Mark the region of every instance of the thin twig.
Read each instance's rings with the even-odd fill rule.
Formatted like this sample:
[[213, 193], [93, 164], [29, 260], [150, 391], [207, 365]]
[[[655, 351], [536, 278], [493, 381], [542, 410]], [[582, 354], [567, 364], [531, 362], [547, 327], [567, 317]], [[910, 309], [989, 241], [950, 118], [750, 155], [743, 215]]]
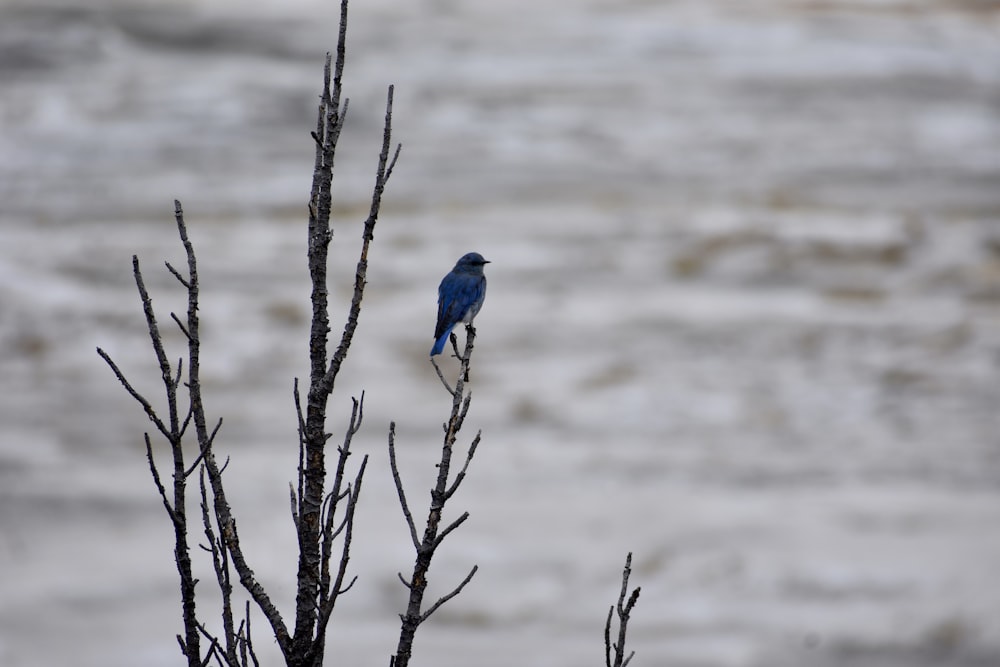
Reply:
[[476, 451], [481, 438], [481, 431], [479, 431], [474, 438], [467, 453], [465, 461], [462, 468], [456, 476], [452, 484], [446, 492], [446, 498], [452, 497], [464, 479], [468, 468]]
[[190, 289], [191, 286], [187, 279], [184, 278], [169, 262], [165, 262], [165, 265], [168, 270], [181, 284], [185, 289]]
[[434, 540], [433, 544], [435, 548], [444, 540], [446, 536], [456, 529], [467, 520], [470, 516], [468, 512], [465, 512], [448, 526], [440, 532]]
[[199, 623], [197, 627], [205, 638], [210, 641], [210, 646], [201, 664], [201, 667], [206, 667], [212, 659], [214, 657], [220, 666], [224, 664], [221, 656], [220, 658], [219, 643], [218, 638], [208, 632], [204, 625]]
[[436, 361], [434, 357], [431, 357], [430, 360], [435, 369], [438, 377], [448, 393], [454, 396], [456, 391], [449, 385]]
[[460, 430], [463, 425], [471, 403], [472, 394], [470, 390], [466, 395], [455, 423], [455, 431]]
[[[298, 484], [297, 493], [297, 501], [293, 502], [293, 507], [292, 512], [297, 530], [297, 536], [302, 536], [298, 530], [299, 522], [299, 517], [302, 511], [304, 475], [305, 469], [305, 434], [306, 424], [302, 409], [298, 378], [295, 378], [293, 385], [293, 396], [297, 419], [298, 441], [298, 457], [297, 480]], [[296, 496], [293, 490], [293, 498]], [[299, 545], [301, 548], [301, 541]]]
[[470, 572], [456, 588], [446, 595], [438, 599], [427, 611], [423, 613], [420, 619], [421, 622], [425, 621], [439, 608], [446, 602], [459, 594], [462, 590], [471, 580], [478, 570], [478, 565], [474, 565]]
[[164, 486], [161, 481], [155, 462], [153, 455], [151, 443], [148, 433], [144, 433], [147, 458], [155, 485], [162, 500], [164, 507], [168, 514], [172, 523], [177, 524], [177, 517], [173, 508], [170, 503]]
[[612, 604], [609, 609], [604, 629], [604, 639], [605, 649], [606, 667], [612, 667], [612, 662], [611, 653], [612, 649], [610, 636], [611, 630], [611, 623], [614, 611], [614, 607]]
[[184, 475], [186, 477], [190, 476], [198, 466], [210, 448], [223, 422], [221, 416], [209, 437], [204, 447], [200, 450], [198, 455], [194, 461], [185, 472]]
[[142, 407], [147, 416], [156, 426], [158, 431], [168, 439], [171, 437], [171, 431], [161, 420], [152, 406], [128, 381], [122, 372], [116, 364], [106, 352], [102, 348], [98, 347], [97, 352], [105, 361], [109, 366], [115, 375], [119, 382], [125, 389]]
[[241, 667], [250, 667], [251, 661], [253, 665], [259, 667], [259, 663], [253, 647], [251, 627], [250, 602], [246, 600], [244, 617], [236, 631], [236, 640], [238, 647], [238, 665]]
[[347, 320], [344, 327], [340, 343], [331, 358], [324, 382], [332, 391], [334, 382], [352, 341], [357, 325], [366, 282], [367, 262], [369, 247], [374, 238], [374, 228], [378, 218], [382, 196], [386, 182], [387, 165], [391, 140], [393, 94], [394, 86], [388, 86], [382, 149], [379, 157], [369, 214], [364, 224], [362, 238], [362, 248], [355, 272], [354, 292]]
[[387, 183], [393, 171], [401, 151], [402, 146], [401, 143], [398, 143], [395, 150], [390, 162], [387, 168], [384, 173], [383, 181], [383, 185]]
[[298, 528], [299, 520], [297, 498], [295, 488], [293, 484], [289, 481], [290, 505], [290, 509], [294, 525]]
[[[352, 411], [342, 446], [338, 448], [339, 455], [332, 488], [329, 494], [321, 506], [320, 519], [323, 526], [320, 559], [319, 605], [321, 609], [326, 607], [331, 595], [335, 597], [339, 584], [331, 587], [329, 569], [333, 551], [333, 541], [343, 527], [353, 520], [354, 508], [357, 502], [357, 494], [360, 490], [361, 478], [357, 478], [355, 486], [342, 493], [343, 483], [347, 461], [351, 453], [350, 448], [353, 437], [362, 426], [364, 407], [364, 392], [359, 399], [352, 399]], [[334, 531], [333, 524], [338, 503], [353, 489], [341, 527]], [[347, 553], [342, 556], [341, 569], [346, 568]], [[362, 475], [367, 462], [366, 456], [360, 467]], [[349, 544], [349, 533], [345, 540]]]
[[170, 315], [178, 327], [188, 340], [190, 340], [191, 336], [185, 325], [181, 321], [175, 313], [171, 312]]
[[393, 478], [402, 510], [411, 536], [412, 543], [415, 549], [419, 549], [420, 543], [415, 523], [407, 503], [405, 494], [396, 461], [395, 446], [395, 422], [390, 422], [389, 439], [389, 451], [390, 465]]

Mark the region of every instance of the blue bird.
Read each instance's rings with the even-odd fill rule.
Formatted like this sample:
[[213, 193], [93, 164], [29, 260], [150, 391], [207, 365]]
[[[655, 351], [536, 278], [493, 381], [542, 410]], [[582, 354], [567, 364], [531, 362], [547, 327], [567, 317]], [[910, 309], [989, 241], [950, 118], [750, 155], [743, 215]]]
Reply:
[[452, 270], [442, 280], [438, 289], [438, 309], [437, 322], [434, 335], [435, 343], [430, 352], [430, 356], [438, 355], [442, 352], [449, 335], [456, 324], [463, 322], [471, 325], [475, 316], [483, 305], [487, 282], [483, 272], [484, 265], [489, 262], [478, 253], [472, 252], [461, 257]]

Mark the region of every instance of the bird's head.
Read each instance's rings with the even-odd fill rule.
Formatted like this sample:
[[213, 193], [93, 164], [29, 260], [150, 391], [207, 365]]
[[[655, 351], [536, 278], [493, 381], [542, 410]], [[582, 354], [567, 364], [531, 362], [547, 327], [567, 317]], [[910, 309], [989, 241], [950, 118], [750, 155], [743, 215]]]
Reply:
[[474, 252], [470, 252], [461, 257], [456, 264], [455, 269], [460, 271], [477, 272], [482, 272], [482, 267], [490, 261], [484, 259], [479, 253]]

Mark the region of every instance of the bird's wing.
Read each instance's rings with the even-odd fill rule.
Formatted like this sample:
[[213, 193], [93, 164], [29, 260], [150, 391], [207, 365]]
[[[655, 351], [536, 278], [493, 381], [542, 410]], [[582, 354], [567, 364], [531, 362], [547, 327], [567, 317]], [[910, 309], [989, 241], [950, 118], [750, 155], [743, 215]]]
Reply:
[[471, 306], [481, 299], [485, 286], [485, 282], [481, 277], [456, 274], [449, 274], [442, 282], [439, 287], [438, 318], [434, 338], [438, 338], [462, 319]]

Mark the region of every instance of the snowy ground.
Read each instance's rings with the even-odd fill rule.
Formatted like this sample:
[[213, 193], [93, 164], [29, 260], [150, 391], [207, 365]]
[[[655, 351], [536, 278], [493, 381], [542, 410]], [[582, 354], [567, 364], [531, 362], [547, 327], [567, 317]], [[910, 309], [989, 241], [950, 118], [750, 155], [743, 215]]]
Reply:
[[[360, 581], [343, 603], [330, 643], [344, 664], [385, 664], [395, 644], [405, 594], [395, 575], [413, 564], [388, 470], [385, 434], [392, 419], [413, 504], [425, 501], [448, 401], [428, 363], [437, 282], [461, 253], [475, 249], [490, 259], [488, 301], [479, 318], [469, 435], [482, 428], [483, 444], [454, 510], [472, 513], [430, 572], [432, 590], [446, 592], [476, 562], [478, 577], [418, 634], [414, 665], [600, 665], [603, 623], [627, 550], [635, 553], [633, 583], [643, 588], [630, 635], [636, 665], [726, 667], [996, 665], [1000, 660], [1000, 105], [1000, 10], [990, 2], [749, 0], [739, 2], [355, 0], [346, 83], [352, 107], [338, 162], [333, 274], [337, 307], [345, 304], [378, 146], [386, 84], [396, 84], [396, 136], [405, 146], [376, 231], [365, 311], [330, 413], [346, 417], [351, 396], [366, 391], [367, 423], [355, 447], [371, 456], [352, 566]], [[161, 261], [180, 262], [171, 200], [181, 198], [202, 265], [205, 390], [211, 415], [226, 418], [218, 448], [232, 458], [227, 481], [253, 566], [287, 614], [293, 601], [294, 539], [287, 513], [287, 484], [296, 468], [291, 378], [305, 376], [308, 305], [304, 220], [312, 163], [311, 128], [324, 51], [335, 46], [333, 3], [273, 0], [248, 14], [243, 2], [92, 2], [87, 5], [0, 1], [0, 665], [178, 665], [179, 605], [169, 529], [140, 449], [146, 422], [93, 350], [102, 345], [150, 397], [161, 397], [130, 273], [131, 254], [138, 253], [163, 320], [183, 303]], [[270, 665], [277, 661], [260, 618], [257, 640]]]

